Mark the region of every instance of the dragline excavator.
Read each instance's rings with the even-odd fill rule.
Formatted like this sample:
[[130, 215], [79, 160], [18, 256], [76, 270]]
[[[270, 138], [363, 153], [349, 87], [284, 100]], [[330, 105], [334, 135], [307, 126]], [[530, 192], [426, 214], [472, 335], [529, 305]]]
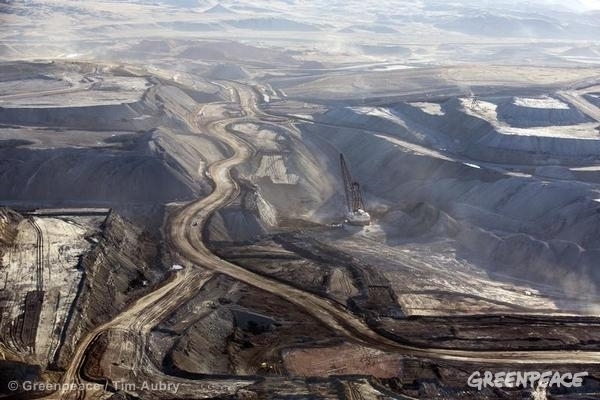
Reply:
[[346, 202], [347, 207], [346, 220], [348, 224], [362, 226], [369, 225], [371, 220], [369, 213], [364, 210], [364, 206], [360, 184], [352, 178], [349, 169], [342, 153], [340, 155], [340, 162], [345, 192]]

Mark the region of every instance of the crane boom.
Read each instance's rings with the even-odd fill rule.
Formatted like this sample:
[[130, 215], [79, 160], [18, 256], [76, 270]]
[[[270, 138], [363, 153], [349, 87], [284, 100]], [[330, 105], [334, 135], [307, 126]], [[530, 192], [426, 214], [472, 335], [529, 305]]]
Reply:
[[343, 155], [344, 154], [340, 154], [340, 162], [342, 174], [348, 212], [351, 212], [355, 213], [365, 208], [363, 203], [362, 194], [359, 183], [353, 179]]

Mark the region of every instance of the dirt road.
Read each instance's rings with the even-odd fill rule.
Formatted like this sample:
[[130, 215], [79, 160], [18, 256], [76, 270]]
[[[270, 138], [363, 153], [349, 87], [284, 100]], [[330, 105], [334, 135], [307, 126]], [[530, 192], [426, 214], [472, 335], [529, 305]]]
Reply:
[[231, 168], [248, 160], [252, 152], [251, 148], [243, 141], [227, 131], [227, 126], [234, 122], [241, 122], [257, 115], [256, 96], [252, 90], [240, 85], [234, 85], [246, 115], [242, 118], [234, 118], [213, 123], [211, 127], [213, 134], [233, 149], [234, 155], [228, 159], [219, 161], [209, 166], [209, 172], [214, 180], [214, 190], [209, 196], [187, 205], [172, 219], [170, 227], [170, 240], [180, 254], [197, 265], [228, 275], [238, 280], [279, 296], [297, 305], [340, 334], [356, 342], [366, 345], [417, 357], [485, 363], [519, 364], [540, 363], [549, 364], [600, 363], [600, 352], [580, 351], [471, 351], [419, 348], [402, 345], [379, 335], [372, 330], [360, 319], [338, 304], [326, 299], [252, 272], [219, 258], [207, 249], [202, 239], [202, 229], [210, 215], [236, 198], [240, 188], [230, 174]]
[[583, 96], [586, 94], [598, 92], [600, 88], [599, 86], [593, 86], [585, 89], [578, 90], [562, 91], [557, 92], [558, 96], [568, 103], [572, 104], [574, 106], [589, 117], [600, 123], [600, 109], [595, 105], [591, 103]]
[[[254, 121], [260, 116], [255, 92], [241, 85], [232, 83], [231, 87], [236, 93], [246, 116], [224, 119], [210, 123], [207, 127], [213, 135], [233, 150], [233, 155], [229, 158], [217, 161], [208, 167], [208, 173], [214, 181], [214, 190], [210, 195], [187, 205], [174, 215], [168, 228], [168, 238], [180, 256], [203, 269], [188, 268], [173, 274], [170, 280], [153, 292], [139, 299], [129, 308], [110, 321], [94, 329], [79, 342], [71, 363], [62, 378], [61, 383], [80, 383], [79, 373], [89, 347], [99, 335], [112, 329], [126, 329], [144, 337], [163, 318], [194, 295], [210, 275], [206, 273], [206, 269], [225, 274], [245, 283], [274, 294], [302, 308], [330, 328], [351, 341], [403, 355], [431, 359], [440, 359], [488, 364], [596, 364], [600, 363], [600, 352], [589, 351], [470, 351], [421, 348], [403, 345], [381, 336], [369, 328], [363, 320], [335, 302], [301, 290], [275, 280], [259, 275], [217, 257], [205, 246], [202, 236], [203, 228], [209, 216], [235, 199], [239, 193], [239, 186], [231, 175], [231, 169], [249, 159], [253, 150], [247, 143], [230, 132], [228, 128], [231, 124]], [[52, 398], [83, 398], [86, 393], [62, 391], [48, 397]]]

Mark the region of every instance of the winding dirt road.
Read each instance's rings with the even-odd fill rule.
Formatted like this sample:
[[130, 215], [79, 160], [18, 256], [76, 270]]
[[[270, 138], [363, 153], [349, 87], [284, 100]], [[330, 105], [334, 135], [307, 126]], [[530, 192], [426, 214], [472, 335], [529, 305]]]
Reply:
[[[250, 146], [236, 136], [229, 133], [227, 127], [233, 123], [246, 121], [258, 114], [256, 95], [252, 90], [236, 83], [233, 87], [238, 95], [246, 117], [220, 121], [211, 125], [213, 134], [233, 149], [234, 153], [232, 157], [216, 162], [209, 167], [209, 172], [214, 181], [214, 190], [209, 196], [187, 205], [172, 219], [170, 227], [170, 242], [183, 257], [196, 264], [223, 274], [276, 295], [302, 308], [334, 331], [356, 342], [369, 346], [417, 357], [485, 363], [518, 364], [538, 363], [549, 364], [570, 364], [577, 363], [596, 364], [600, 363], [600, 352], [590, 351], [469, 351], [421, 348], [403, 345], [381, 336], [369, 328], [362, 320], [341, 306], [329, 300], [255, 273], [217, 257], [205, 245], [202, 239], [202, 231], [208, 217], [214, 212], [235, 199], [239, 192], [239, 187], [230, 174], [231, 168], [248, 160], [252, 152]], [[199, 223], [194, 227], [194, 220]]]
[[[61, 383], [77, 383], [81, 381], [79, 374], [89, 347], [101, 334], [113, 329], [124, 329], [144, 336], [163, 318], [194, 295], [211, 274], [207, 270], [227, 275], [237, 280], [274, 294], [300, 307], [332, 330], [354, 342], [407, 356], [431, 359], [439, 359], [480, 363], [484, 365], [495, 364], [527, 364], [538, 363], [551, 365], [564, 364], [600, 364], [600, 352], [592, 351], [471, 351], [424, 348], [403, 345], [381, 336], [375, 332], [362, 320], [337, 303], [250, 271], [217, 257], [205, 246], [202, 236], [203, 228], [210, 215], [236, 198], [239, 193], [239, 186], [231, 175], [231, 169], [249, 160], [254, 150], [244, 141], [230, 132], [232, 124], [244, 122], [266, 123], [261, 117], [254, 91], [240, 84], [230, 83], [246, 116], [225, 119], [209, 123], [206, 128], [217, 138], [233, 150], [233, 155], [210, 165], [207, 171], [214, 182], [214, 190], [210, 195], [186, 205], [171, 218], [168, 230], [168, 240], [180, 256], [202, 269], [187, 268], [174, 274], [165, 284], [140, 299], [112, 320], [98, 327], [81, 339], [74, 353], [73, 360], [62, 378]], [[59, 398], [83, 397], [86, 393], [62, 391], [48, 397]]]

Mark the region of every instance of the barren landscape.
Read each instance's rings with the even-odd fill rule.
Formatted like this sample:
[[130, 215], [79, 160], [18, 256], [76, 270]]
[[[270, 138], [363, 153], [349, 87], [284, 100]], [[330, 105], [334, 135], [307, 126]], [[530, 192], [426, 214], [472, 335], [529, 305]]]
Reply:
[[[600, 51], [599, 6], [591, 2], [485, 2], [397, 1], [384, 7], [378, 2], [276, 2], [0, 0], [0, 398], [97, 399], [600, 399]], [[571, 387], [536, 384], [478, 388], [468, 383], [473, 372], [554, 371], [564, 375], [587, 372], [580, 385]]]

